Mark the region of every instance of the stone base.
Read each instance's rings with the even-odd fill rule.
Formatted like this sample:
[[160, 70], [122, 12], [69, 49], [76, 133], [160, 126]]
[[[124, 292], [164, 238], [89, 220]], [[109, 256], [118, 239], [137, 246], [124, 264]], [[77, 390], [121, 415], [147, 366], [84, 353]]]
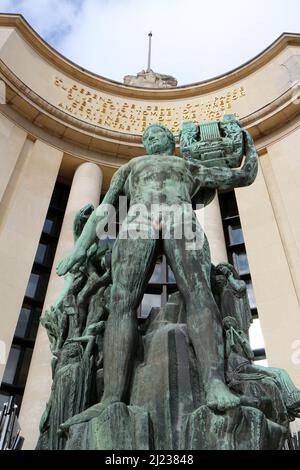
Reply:
[[124, 403], [116, 403], [109, 406], [105, 409], [96, 417], [87, 422], [76, 424], [70, 427], [68, 441], [66, 446], [66, 450], [132, 450], [136, 449], [143, 450], [148, 450], [153, 449], [153, 439], [150, 420], [147, 412], [137, 407], [131, 406], [127, 407]]
[[[242, 405], [226, 412], [214, 412], [206, 406], [203, 386], [195, 355], [190, 342], [185, 321], [185, 313], [180, 295], [174, 294], [163, 309], [154, 309], [143, 327], [143, 354], [135, 364], [131, 389], [129, 407], [122, 403], [115, 403], [106, 407], [101, 403], [93, 406], [74, 418], [74, 424], [70, 426], [66, 450], [233, 450], [246, 450], [281, 449], [287, 434], [288, 426], [284, 426], [285, 421], [284, 406], [278, 407], [279, 400], [276, 394], [271, 394], [270, 382], [261, 380], [253, 383], [247, 379], [235, 392], [242, 397]], [[271, 405], [277, 406], [275, 414], [266, 407], [257, 406], [264, 396], [270, 397]]]
[[[179, 446], [179, 450], [276, 450], [282, 448], [287, 430], [279, 425], [267, 419], [261, 411], [254, 408], [242, 406], [223, 413], [215, 413], [206, 406], [202, 406], [187, 416], [185, 423], [181, 431]], [[139, 407], [127, 406], [122, 403], [116, 403], [108, 407], [98, 416], [87, 422], [76, 424], [70, 427], [66, 450], [155, 450], [152, 425], [149, 415]]]
[[244, 406], [235, 408], [225, 413], [217, 413], [212, 411], [207, 406], [203, 406], [188, 416], [181, 435], [180, 448], [184, 450], [266, 450], [277, 450], [282, 448], [287, 431], [285, 428], [267, 419], [263, 413], [259, 410], [254, 408]]

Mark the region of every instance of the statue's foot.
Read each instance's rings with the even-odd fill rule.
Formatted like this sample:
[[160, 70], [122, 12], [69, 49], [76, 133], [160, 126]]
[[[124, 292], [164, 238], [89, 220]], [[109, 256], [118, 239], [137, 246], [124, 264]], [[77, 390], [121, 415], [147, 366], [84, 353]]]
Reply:
[[300, 417], [300, 390], [295, 390], [295, 391], [289, 394], [286, 402], [286, 406], [289, 412], [295, 417]]
[[68, 434], [69, 428], [75, 424], [79, 424], [90, 421], [92, 419], [99, 416], [104, 410], [105, 407], [100, 403], [98, 403], [78, 414], [69, 419], [63, 423], [59, 426], [59, 432], [58, 430], [59, 435], [63, 435]]
[[122, 403], [125, 404], [117, 397], [110, 397], [112, 396], [105, 398], [107, 397], [103, 396], [100, 404], [106, 408], [111, 405], [118, 403]]
[[82, 423], [87, 422], [95, 418], [100, 416], [104, 411], [106, 409], [111, 405], [115, 403], [121, 402], [117, 399], [108, 399], [102, 401], [99, 403], [94, 405], [69, 419], [60, 425], [59, 428], [58, 434], [62, 436], [63, 435], [67, 435], [71, 426]]
[[213, 410], [220, 411], [225, 411], [236, 407], [240, 405], [240, 398], [232, 393], [222, 380], [218, 379], [214, 379], [210, 384], [206, 392], [207, 406]]

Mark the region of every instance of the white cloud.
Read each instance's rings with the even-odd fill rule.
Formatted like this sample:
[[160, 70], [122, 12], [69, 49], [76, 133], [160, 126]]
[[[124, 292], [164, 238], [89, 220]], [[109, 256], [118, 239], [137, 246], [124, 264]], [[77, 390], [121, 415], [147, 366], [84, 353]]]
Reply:
[[0, 0], [0, 11], [15, 13], [22, 13], [25, 18], [30, 24], [41, 36], [52, 43], [58, 40], [62, 35], [71, 34], [73, 25], [77, 15], [79, 14], [83, 0], [14, 0], [6, 1]]
[[32, 0], [6, 1], [0, 0], [0, 10], [22, 12], [34, 28], [63, 54], [80, 65], [110, 79], [121, 81], [126, 74], [134, 74], [147, 66], [147, 57], [148, 31], [153, 30], [152, 67], [155, 71], [175, 75], [180, 85], [200, 81], [224, 73], [252, 58], [270, 44], [284, 31], [300, 32], [300, 0], [253, 0], [249, 2], [245, 0], [183, 0], [94, 0]]

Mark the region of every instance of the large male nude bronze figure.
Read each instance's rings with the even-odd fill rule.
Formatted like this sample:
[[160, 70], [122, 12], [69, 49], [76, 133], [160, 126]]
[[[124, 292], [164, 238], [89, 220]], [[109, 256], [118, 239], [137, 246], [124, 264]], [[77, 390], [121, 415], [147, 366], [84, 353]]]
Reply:
[[[211, 409], [223, 411], [239, 405], [240, 399], [227, 388], [224, 379], [224, 360], [222, 328], [218, 318], [219, 313], [210, 289], [210, 272], [211, 266], [209, 249], [205, 236], [201, 246], [191, 247], [183, 232], [183, 238], [169, 237], [161, 241], [154, 237], [144, 237], [136, 239], [118, 237], [113, 247], [112, 262], [112, 285], [110, 314], [107, 323], [104, 342], [104, 394], [100, 404], [106, 405], [116, 402], [126, 402], [132, 367], [138, 340], [138, 327], [136, 311], [154, 266], [158, 243], [162, 243], [162, 249], [173, 272], [179, 289], [184, 299], [186, 308], [188, 333], [194, 349], [200, 369], [206, 394], [206, 402]], [[128, 196], [131, 208], [137, 204], [143, 204], [151, 213], [151, 204], [162, 204], [167, 208], [173, 205], [191, 207], [193, 197], [201, 190], [205, 188], [231, 189], [251, 184], [257, 175], [257, 155], [253, 141], [249, 133], [244, 131], [245, 160], [240, 169], [211, 167], [207, 168], [195, 160], [188, 160], [174, 156], [175, 142], [173, 135], [167, 128], [159, 125], [151, 125], [144, 131], [143, 140], [147, 155], [135, 158], [120, 168], [115, 174], [102, 204], [91, 215], [73, 249], [58, 265], [57, 273], [64, 276], [75, 263], [83, 259], [86, 252], [96, 239], [99, 225], [105, 226], [107, 215], [104, 210], [105, 204], [117, 205], [119, 195], [124, 194]], [[145, 214], [141, 216], [143, 229], [153, 234], [153, 221]], [[192, 221], [193, 226], [200, 234], [202, 230], [194, 213]], [[129, 230], [132, 223], [136, 225], [136, 219], [130, 218], [130, 210], [126, 224]], [[162, 221], [158, 220], [158, 227]]]

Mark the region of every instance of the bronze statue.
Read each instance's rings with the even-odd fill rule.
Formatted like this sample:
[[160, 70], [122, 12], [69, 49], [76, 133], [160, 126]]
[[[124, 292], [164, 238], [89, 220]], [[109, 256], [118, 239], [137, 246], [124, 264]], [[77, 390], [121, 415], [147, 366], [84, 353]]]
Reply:
[[[175, 138], [165, 126], [151, 125], [144, 131], [143, 140], [147, 155], [133, 159], [116, 172], [102, 204], [95, 211], [90, 204], [78, 213], [74, 226], [74, 249], [58, 264], [57, 273], [66, 276], [65, 288], [56, 303], [46, 313], [43, 323], [47, 329], [54, 358], [52, 362], [53, 380], [52, 393], [41, 422], [39, 448], [82, 449], [280, 449], [287, 434], [289, 421], [299, 415], [299, 392], [285, 371], [255, 366], [248, 335], [252, 318], [245, 284], [231, 264], [212, 265], [207, 239], [192, 209], [197, 203], [205, 205], [211, 201], [217, 189], [225, 190], [252, 184], [257, 174], [257, 155], [251, 135], [241, 128], [234, 116], [225, 116], [223, 122], [184, 123], [181, 134], [181, 157], [174, 157]], [[147, 320], [138, 320], [136, 313], [153, 270], [158, 255], [164, 253], [173, 272], [179, 291], [171, 296], [162, 309], [153, 308]], [[129, 210], [111, 252], [99, 241], [122, 194], [130, 201]]]
[[[113, 247], [112, 260], [112, 283], [110, 315], [107, 322], [104, 341], [104, 394], [101, 404], [108, 405], [115, 402], [126, 402], [131, 378], [132, 365], [139, 335], [136, 314], [136, 310], [142, 298], [145, 287], [152, 273], [158, 248], [160, 244], [174, 273], [177, 284], [186, 304], [188, 332], [191, 340], [202, 372], [207, 404], [211, 409], [223, 411], [239, 405], [240, 399], [226, 387], [224, 377], [224, 364], [222, 328], [219, 318], [219, 313], [210, 288], [210, 271], [211, 267], [208, 243], [195, 215], [192, 215], [191, 226], [193, 233], [197, 233], [202, 240], [201, 246], [193, 248], [192, 243], [183, 230], [183, 237], [179, 239], [173, 236], [178, 226], [171, 222], [167, 228], [171, 233], [169, 237], [161, 240], [157, 239], [157, 230], [160, 234], [164, 228], [164, 214], [160, 215], [153, 221], [149, 216], [153, 204], [163, 205], [163, 211], [175, 205], [181, 209], [183, 213], [189, 213], [193, 199], [198, 193], [218, 189], [230, 189], [251, 184], [255, 179], [257, 171], [257, 156], [253, 140], [247, 131], [242, 132], [245, 161], [241, 168], [233, 169], [225, 166], [217, 167], [206, 167], [194, 158], [185, 159], [174, 157], [175, 141], [173, 135], [168, 129], [160, 125], [151, 125], [144, 131], [143, 142], [148, 155], [135, 158], [120, 168], [113, 177], [111, 184], [102, 204], [90, 216], [72, 251], [58, 264], [57, 273], [64, 276], [83, 260], [108, 220], [105, 210], [107, 203], [116, 207], [119, 195], [126, 193], [131, 202], [125, 226], [128, 233], [138, 225], [144, 236], [138, 239], [123, 239], [121, 231]], [[132, 208], [142, 203], [147, 212], [137, 214]], [[113, 368], [105, 365], [114, 364]]]

